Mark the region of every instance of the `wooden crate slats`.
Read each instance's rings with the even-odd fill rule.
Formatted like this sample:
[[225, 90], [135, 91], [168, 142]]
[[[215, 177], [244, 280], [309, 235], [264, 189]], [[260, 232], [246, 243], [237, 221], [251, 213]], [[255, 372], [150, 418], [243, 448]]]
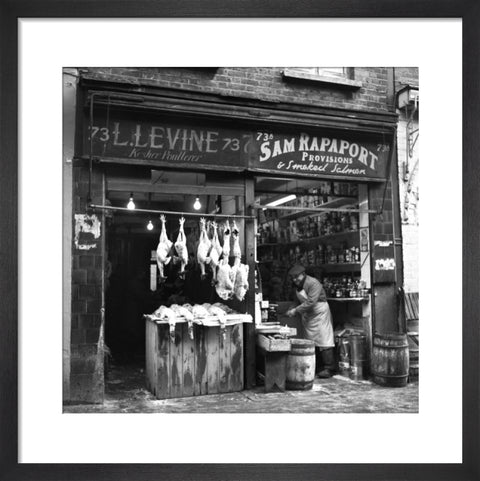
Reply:
[[417, 293], [411, 293], [412, 303], [416, 315], [416, 319], [419, 319], [419, 294]]
[[414, 334], [408, 334], [407, 337], [409, 348], [414, 349], [418, 348], [419, 345], [418, 336]]
[[419, 320], [419, 297], [418, 293], [405, 293], [405, 305], [406, 317], [407, 321], [410, 320]]
[[231, 338], [230, 347], [231, 351], [230, 355], [231, 371], [229, 384], [232, 392], [235, 391], [241, 391], [244, 386], [244, 366], [243, 343], [243, 326], [241, 323], [231, 327]]
[[195, 356], [194, 385], [194, 395], [202, 395], [207, 394], [207, 385], [208, 381], [207, 370], [207, 358], [206, 329], [199, 326], [194, 326], [194, 336]]
[[406, 319], [408, 320], [412, 319], [413, 313], [410, 300], [407, 296], [407, 294], [405, 294], [405, 311]]
[[195, 362], [195, 349], [194, 340], [190, 336], [188, 330], [188, 324], [182, 324], [181, 328], [183, 341], [183, 397], [194, 396], [194, 384]]
[[171, 397], [183, 397], [183, 351], [184, 341], [182, 338], [182, 325], [175, 325], [175, 342], [170, 341], [170, 360], [171, 372], [170, 370]]
[[231, 391], [229, 385], [231, 374], [231, 345], [230, 347], [231, 339], [231, 327], [227, 327], [224, 329], [219, 328], [219, 334], [218, 338], [219, 342], [219, 392], [223, 393]]
[[148, 389], [152, 391], [158, 399], [162, 399], [239, 391], [243, 389], [244, 383], [243, 324], [226, 325], [224, 340], [220, 327], [193, 326], [194, 338], [190, 338], [187, 323], [178, 323], [175, 327], [175, 341], [171, 339], [168, 324], [156, 323], [147, 319], [146, 324], [146, 380]]
[[257, 345], [267, 352], [280, 351], [291, 351], [291, 343], [290, 339], [276, 339], [270, 336], [262, 334], [257, 334], [256, 341]]
[[154, 356], [148, 355], [148, 353], [154, 352], [155, 335], [156, 325], [150, 321], [146, 321], [145, 330], [145, 334], [146, 354], [146, 381], [147, 389], [154, 393], [156, 386], [155, 387], [154, 377], [155, 373], [154, 366]]
[[157, 325], [157, 348], [155, 351], [154, 355], [156, 359], [157, 369], [156, 381], [157, 391], [156, 396], [159, 398], [168, 398], [172, 397], [171, 392], [171, 358], [170, 345], [172, 344], [170, 338], [168, 325]]
[[219, 381], [220, 359], [220, 351], [219, 347], [220, 343], [219, 336], [220, 327], [206, 327], [207, 335], [206, 333], [207, 345], [207, 388], [208, 394], [219, 393]]

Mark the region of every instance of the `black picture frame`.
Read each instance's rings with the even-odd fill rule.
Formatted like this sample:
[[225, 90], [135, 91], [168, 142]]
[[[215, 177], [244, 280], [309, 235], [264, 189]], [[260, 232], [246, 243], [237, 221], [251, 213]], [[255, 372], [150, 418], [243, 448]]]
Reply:
[[[479, 443], [480, 422], [479, 377], [479, 287], [480, 257], [478, 253], [480, 237], [480, 171], [477, 160], [480, 156], [480, 89], [478, 85], [480, 69], [480, 2], [476, 0], [369, 0], [336, 0], [292, 2], [288, 0], [266, 2], [213, 0], [162, 1], [144, 0], [90, 0], [71, 2], [63, 0], [1, 0], [0, 5], [0, 169], [1, 177], [0, 200], [0, 332], [0, 480], [86, 480], [90, 481], [125, 480], [260, 480], [265, 481], [298, 480], [420, 480], [480, 480]], [[399, 18], [461, 18], [463, 22], [463, 315], [463, 462], [458, 464], [130, 464], [17, 464], [18, 436], [17, 378], [18, 260], [17, 252], [18, 238], [17, 105], [18, 60], [17, 19], [23, 17], [37, 18], [92, 17], [250, 17], [358, 18], [362, 17]], [[438, 359], [439, 370], [446, 359]], [[460, 259], [460, 253], [451, 253], [453, 258]], [[448, 238], [448, 226], [441, 229]], [[439, 386], [438, 396], [446, 386]], [[439, 287], [448, 289], [448, 282]], [[447, 70], [444, 82], [448, 86]], [[441, 326], [449, 326], [445, 319]], [[460, 278], [447, 281], [461, 282]]]

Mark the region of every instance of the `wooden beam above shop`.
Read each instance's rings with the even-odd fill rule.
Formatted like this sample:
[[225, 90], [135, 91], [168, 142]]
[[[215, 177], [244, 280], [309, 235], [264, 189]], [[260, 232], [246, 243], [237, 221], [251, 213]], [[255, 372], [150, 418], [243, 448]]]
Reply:
[[219, 184], [197, 185], [185, 184], [187, 185], [158, 183], [153, 184], [144, 180], [138, 179], [121, 180], [109, 179], [107, 183], [106, 191], [111, 192], [122, 192], [166, 194], [201, 195], [220, 195], [239, 196], [243, 197], [245, 194], [243, 185], [227, 184]]

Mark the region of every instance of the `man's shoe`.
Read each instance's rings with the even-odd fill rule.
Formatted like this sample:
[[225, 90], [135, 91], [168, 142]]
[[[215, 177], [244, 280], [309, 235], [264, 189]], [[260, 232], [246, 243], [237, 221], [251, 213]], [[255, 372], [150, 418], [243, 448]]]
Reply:
[[321, 371], [320, 371], [317, 376], [319, 378], [328, 378], [332, 377], [332, 373], [329, 370], [325, 369]]

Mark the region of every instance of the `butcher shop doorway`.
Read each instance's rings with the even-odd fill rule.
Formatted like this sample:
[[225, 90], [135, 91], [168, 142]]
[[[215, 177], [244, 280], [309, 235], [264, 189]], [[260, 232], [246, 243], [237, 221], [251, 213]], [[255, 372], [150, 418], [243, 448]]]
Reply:
[[[161, 305], [216, 302], [218, 298], [209, 278], [201, 280], [201, 271], [196, 259], [200, 230], [198, 214], [204, 214], [207, 220], [213, 220], [217, 214], [243, 214], [245, 210], [244, 199], [244, 175], [209, 172], [186, 172], [146, 169], [141, 171], [113, 165], [107, 172], [105, 191], [107, 205], [126, 208], [131, 198], [136, 207], [133, 211], [113, 210], [108, 213], [105, 246], [106, 265], [105, 288], [105, 343], [107, 347], [107, 379], [109, 370], [118, 368], [129, 376], [137, 372], [137, 383], [143, 385], [144, 379], [142, 374], [145, 363], [145, 314], [150, 314]], [[163, 224], [170, 241], [175, 242], [178, 236], [182, 217], [189, 261], [185, 268], [185, 275], [179, 275], [182, 267], [178, 259], [164, 266], [163, 279], [157, 266], [156, 251]], [[243, 219], [237, 219], [238, 228], [243, 230]], [[165, 212], [165, 222], [162, 221], [160, 212]], [[242, 252], [245, 240], [240, 236]]]

